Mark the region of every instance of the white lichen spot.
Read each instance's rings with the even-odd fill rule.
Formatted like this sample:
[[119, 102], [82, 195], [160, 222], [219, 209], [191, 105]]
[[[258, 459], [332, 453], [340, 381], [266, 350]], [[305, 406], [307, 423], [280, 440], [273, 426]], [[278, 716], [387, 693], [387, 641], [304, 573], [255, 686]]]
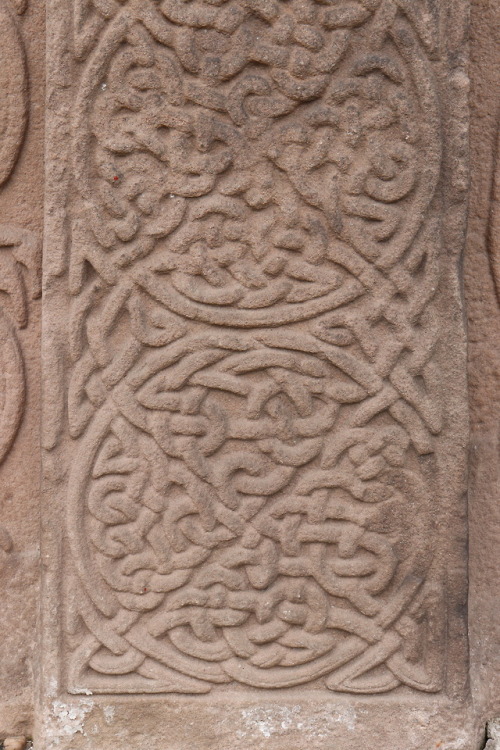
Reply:
[[469, 744], [470, 738], [468, 738], [466, 732], [460, 731], [460, 736], [456, 739], [452, 741], [446, 741], [440, 745], [440, 750], [465, 750], [470, 746]]
[[83, 699], [77, 703], [71, 704], [66, 704], [61, 701], [54, 701], [52, 705], [52, 711], [54, 718], [59, 722], [60, 736], [72, 736], [78, 733], [85, 734], [84, 727], [84, 722], [86, 715], [93, 709], [94, 701]]
[[349, 731], [354, 731], [356, 727], [356, 714], [355, 710], [351, 707], [345, 707], [333, 713], [332, 716], [333, 720], [338, 723], [344, 724]]
[[85, 719], [94, 706], [94, 702], [87, 698], [71, 703], [65, 703], [60, 700], [53, 700], [50, 712], [46, 722], [46, 735], [48, 743], [47, 750], [54, 748], [60, 745], [61, 739], [71, 737], [79, 733], [86, 736], [85, 727]]
[[115, 707], [111, 705], [107, 705], [109, 706], [104, 706], [103, 708], [104, 718], [107, 725], [111, 724], [114, 718], [115, 714]]
[[313, 712], [300, 705], [288, 706], [255, 707], [242, 710], [243, 727], [247, 730], [237, 736], [260, 735], [268, 739], [274, 735], [282, 735], [298, 731], [304, 739], [326, 738], [332, 735], [336, 725], [341, 724], [350, 732], [355, 730], [356, 724], [356, 713], [352, 707], [340, 707], [336, 709], [328, 709], [324, 708]]
[[57, 695], [57, 681], [55, 678], [51, 678], [48, 684], [47, 693], [50, 698], [55, 698]]

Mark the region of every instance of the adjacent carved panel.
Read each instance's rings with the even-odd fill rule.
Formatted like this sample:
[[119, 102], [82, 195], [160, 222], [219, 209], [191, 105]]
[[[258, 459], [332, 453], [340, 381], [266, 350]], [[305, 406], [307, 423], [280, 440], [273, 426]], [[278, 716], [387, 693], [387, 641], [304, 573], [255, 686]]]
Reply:
[[5, 0], [0, 5], [0, 31], [2, 42], [0, 56], [0, 186], [4, 183], [10, 175], [16, 162], [23, 141], [27, 119], [27, 79], [25, 57], [23, 45], [17, 25]]
[[[0, 0], [0, 588], [2, 592], [2, 636], [0, 643], [0, 737], [27, 734], [32, 724], [34, 659], [39, 571], [38, 567], [40, 543], [39, 518], [40, 494], [39, 406], [40, 358], [39, 308], [33, 300], [40, 295], [43, 182], [42, 154], [43, 68], [43, 9], [38, 2], [23, 16], [28, 4], [23, 0]], [[28, 68], [33, 77], [31, 93], [28, 80]]]
[[[26, 76], [24, 50], [17, 26], [7, 5], [3, 2], [0, 6], [0, 36], [2, 43], [0, 54], [0, 187], [9, 178], [17, 160], [24, 136], [26, 124]], [[0, 307], [0, 323], [2, 390], [2, 413], [0, 419], [0, 462], [4, 458], [11, 446], [17, 432], [23, 411], [25, 386], [23, 362], [15, 330]], [[23, 282], [15, 260], [9, 255], [4, 255], [6, 248], [18, 245], [17, 241], [11, 242], [11, 235], [16, 233], [15, 229], [0, 224], [0, 240], [2, 273], [1, 290], [12, 295], [11, 299], [17, 312], [18, 322], [26, 323], [26, 315]]]
[[73, 25], [77, 82], [73, 96], [72, 181], [70, 191], [71, 240], [67, 278], [70, 302], [67, 408], [71, 460], [67, 501], [68, 556], [65, 577], [65, 640], [69, 691], [205, 693], [233, 682], [262, 689], [304, 686], [372, 695], [404, 685], [419, 691], [441, 690], [445, 651], [442, 558], [436, 533], [437, 475], [443, 419], [438, 366], [442, 246], [437, 189], [441, 175], [441, 128], [434, 69], [440, 20], [432, 4], [386, 0], [335, 3], [261, 0], [74, 2]]
[[[0, 222], [0, 291], [8, 306], [0, 306], [0, 463], [5, 458], [16, 436], [24, 412], [25, 390], [24, 366], [20, 346], [11, 318], [21, 329], [28, 324], [28, 300], [39, 295], [41, 266], [40, 243], [32, 231]], [[28, 86], [24, 47], [17, 24], [6, 0], [1, 0], [0, 9], [0, 191], [11, 175], [18, 159], [27, 127], [27, 110]], [[19, 13], [24, 9], [23, 5], [18, 7]], [[24, 277], [29, 270], [29, 281]]]

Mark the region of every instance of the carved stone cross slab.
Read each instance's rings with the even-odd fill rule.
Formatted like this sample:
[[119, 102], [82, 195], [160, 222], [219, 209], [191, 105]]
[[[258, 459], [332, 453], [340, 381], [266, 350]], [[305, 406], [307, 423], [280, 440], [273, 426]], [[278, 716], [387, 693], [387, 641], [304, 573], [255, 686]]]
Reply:
[[198, 750], [304, 750], [460, 748], [447, 742], [470, 731], [465, 706], [466, 673], [465, 475], [467, 436], [464, 329], [459, 285], [467, 184], [465, 0], [50, 0], [48, 10], [48, 91], [43, 354], [44, 416], [43, 666], [38, 750]]

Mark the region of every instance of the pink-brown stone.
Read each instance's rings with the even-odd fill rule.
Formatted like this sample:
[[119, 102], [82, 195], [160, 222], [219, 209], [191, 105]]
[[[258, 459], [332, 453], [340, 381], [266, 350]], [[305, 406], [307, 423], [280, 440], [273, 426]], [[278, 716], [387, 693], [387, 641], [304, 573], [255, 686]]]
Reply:
[[3, 0], [0, 4], [0, 356], [0, 582], [2, 593], [0, 651], [0, 737], [31, 731], [33, 724], [33, 676], [35, 659], [37, 594], [40, 575], [39, 565], [40, 449], [40, 311], [41, 249], [43, 221], [44, 21], [43, 7], [38, 4], [9, 3]]
[[130, 747], [185, 747], [281, 747], [300, 738], [317, 748], [346, 747], [368, 734], [373, 748], [388, 749], [397, 739], [412, 747], [471, 735], [466, 703], [466, 474], [467, 418], [464, 338], [458, 265], [463, 244], [467, 193], [466, 13], [447, 18], [446, 4], [354, 3], [155, 3], [139, 0], [103, 9], [75, 4], [71, 23], [67, 1], [49, 7], [49, 96], [46, 211], [50, 240], [44, 255], [45, 513], [44, 673], [39, 735], [47, 747], [106, 747], [117, 736]]
[[477, 750], [484, 745], [486, 720], [500, 714], [498, 648], [498, 385], [500, 178], [497, 173], [500, 12], [491, 1], [439, 0], [48, 0], [46, 11], [32, 0], [0, 0], [0, 531], [0, 562], [5, 624], [0, 642], [0, 736], [7, 750], [33, 745], [36, 750], [249, 750], [351, 750]]

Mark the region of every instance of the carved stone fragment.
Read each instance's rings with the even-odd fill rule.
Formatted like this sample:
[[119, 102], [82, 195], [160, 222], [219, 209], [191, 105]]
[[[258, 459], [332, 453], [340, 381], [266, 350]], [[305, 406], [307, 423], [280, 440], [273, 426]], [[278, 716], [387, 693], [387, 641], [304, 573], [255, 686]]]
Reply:
[[[466, 1], [386, 0], [319, 2], [315, 0], [50, 0], [48, 11], [49, 93], [44, 270], [44, 562], [42, 699], [37, 735], [41, 748], [109, 750], [118, 741], [132, 750], [187, 748], [305, 747], [345, 750], [365, 737], [373, 749], [445, 747], [473, 733], [467, 702], [465, 502], [468, 425], [460, 270], [467, 192]], [[22, 245], [13, 258], [22, 263], [29, 248]]]
[[[40, 106], [43, 95], [43, 60], [40, 54], [44, 39], [41, 34], [26, 43], [25, 38], [36, 27], [40, 28], [41, 7], [27, 10], [24, 6], [1, 0], [0, 5], [0, 513], [0, 585], [2, 592], [2, 636], [0, 640], [0, 736], [25, 733], [32, 725], [33, 699], [33, 647], [36, 639], [35, 630], [36, 598], [39, 580], [38, 559], [39, 541], [38, 510], [40, 498], [39, 411], [37, 407], [40, 374], [38, 306], [34, 300], [40, 296], [41, 262], [42, 184], [41, 153], [43, 143], [36, 133], [42, 114]], [[28, 63], [38, 62], [38, 72], [34, 74], [35, 94], [29, 96]]]

